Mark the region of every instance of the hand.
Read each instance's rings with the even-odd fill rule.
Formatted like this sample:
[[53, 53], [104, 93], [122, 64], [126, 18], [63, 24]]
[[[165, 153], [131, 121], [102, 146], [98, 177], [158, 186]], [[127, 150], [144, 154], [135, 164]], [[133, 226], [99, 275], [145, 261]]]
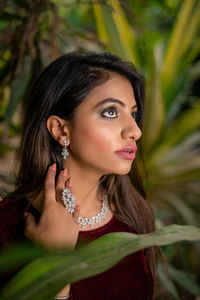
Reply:
[[[79, 211], [77, 207], [75, 208], [75, 212], [73, 215], [68, 212], [61, 201], [56, 199], [56, 195], [64, 188], [67, 178], [67, 169], [61, 171], [59, 175], [55, 187], [56, 164], [53, 164], [48, 170], [45, 180], [44, 187], [44, 201], [42, 214], [39, 221], [39, 224], [36, 224], [34, 217], [31, 213], [27, 214], [25, 227], [24, 232], [25, 236], [33, 242], [39, 244], [45, 248], [50, 249], [58, 250], [62, 249], [66, 249], [73, 250], [75, 247], [77, 241], [79, 230], [77, 219], [79, 215]], [[67, 188], [70, 188], [69, 181]]]

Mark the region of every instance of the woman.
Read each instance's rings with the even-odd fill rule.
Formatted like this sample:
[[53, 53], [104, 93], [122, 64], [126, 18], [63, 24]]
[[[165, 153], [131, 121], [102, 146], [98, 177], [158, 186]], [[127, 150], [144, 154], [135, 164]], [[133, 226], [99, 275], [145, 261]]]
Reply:
[[[111, 232], [118, 232], [147, 233], [154, 230], [154, 217], [151, 207], [145, 199], [144, 192], [136, 166], [135, 159], [137, 144], [141, 136], [144, 107], [144, 86], [143, 79], [131, 63], [121, 61], [117, 56], [106, 53], [99, 54], [90, 52], [85, 54], [73, 53], [62, 56], [48, 66], [39, 77], [34, 85], [26, 108], [23, 134], [19, 154], [20, 165], [16, 190], [0, 203], [0, 212], [1, 216], [0, 226], [1, 248], [25, 236], [33, 242], [38, 243], [47, 248], [68, 248], [73, 249]], [[97, 275], [66, 286], [54, 299], [71, 299], [153, 299], [155, 280], [156, 256], [154, 247], [129, 255], [109, 270]], [[22, 222], [25, 210], [26, 224]]]

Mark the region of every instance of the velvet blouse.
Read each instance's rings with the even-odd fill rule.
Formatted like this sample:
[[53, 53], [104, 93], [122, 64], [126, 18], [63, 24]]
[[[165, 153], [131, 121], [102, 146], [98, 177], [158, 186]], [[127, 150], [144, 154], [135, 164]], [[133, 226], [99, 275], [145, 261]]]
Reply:
[[[151, 272], [147, 263], [144, 251], [142, 250], [127, 256], [108, 270], [96, 275], [76, 282], [71, 284], [70, 293], [70, 299], [77, 300], [116, 300], [120, 299], [129, 300], [146, 300], [153, 299], [153, 282]], [[10, 198], [0, 201], [0, 249], [2, 249], [21, 239], [26, 239], [24, 236], [24, 220], [23, 216], [29, 202], [25, 199], [18, 200]], [[108, 233], [115, 232], [125, 232], [136, 233], [131, 227], [120, 221], [114, 215], [108, 223], [96, 229], [85, 231], [79, 231], [76, 247], [78, 247], [88, 243]], [[16, 269], [14, 273], [1, 276], [0, 281], [0, 287], [1, 287], [16, 274]], [[40, 214], [31, 204], [28, 209], [34, 216], [37, 222], [39, 222]]]

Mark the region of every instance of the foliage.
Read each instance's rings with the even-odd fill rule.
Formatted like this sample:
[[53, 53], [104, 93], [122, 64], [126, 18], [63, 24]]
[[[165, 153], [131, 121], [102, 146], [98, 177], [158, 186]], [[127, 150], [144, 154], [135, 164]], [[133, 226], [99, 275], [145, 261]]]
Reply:
[[[200, 153], [199, 149], [200, 101], [198, 93], [194, 92], [195, 82], [199, 82], [200, 65], [199, 58], [200, 43], [199, 36], [200, 2], [196, 0], [134, 1], [123, 1], [113, 0], [101, 1], [33, 0], [28, 2], [24, 0], [8, 1], [4, 0], [0, 6], [0, 79], [1, 83], [0, 92], [1, 99], [0, 114], [0, 130], [1, 146], [0, 153], [3, 157], [8, 150], [14, 149], [12, 139], [19, 135], [21, 123], [21, 114], [27, 92], [33, 80], [41, 69], [60, 54], [74, 50], [101, 50], [106, 49], [134, 63], [139, 71], [144, 74], [146, 82], [146, 97], [147, 105], [142, 144], [148, 177], [143, 173], [147, 195], [153, 206], [156, 216], [157, 227], [173, 223], [183, 224], [200, 225], [199, 206]], [[159, 268], [160, 279], [169, 284], [164, 285], [174, 299], [185, 297], [190, 300], [193, 295], [197, 295], [196, 282], [200, 281], [199, 245], [181, 244], [163, 247], [169, 262], [169, 278], [166, 280], [162, 264]], [[13, 178], [5, 174], [0, 174], [3, 181], [12, 182]], [[186, 282], [184, 278], [188, 273], [191, 278]], [[142, 161], [140, 157], [140, 168], [142, 171]]]
[[[146, 2], [140, 4], [132, 4], [132, 12], [136, 12], [131, 18], [127, 11], [126, 3], [112, 0], [109, 7], [94, 3], [94, 8], [99, 36], [105, 44], [106, 48], [133, 62], [145, 75], [147, 90], [146, 98], [147, 102], [146, 117], [142, 142], [148, 177], [146, 181], [146, 189], [148, 197], [154, 206], [157, 218], [157, 223], [166, 224], [173, 222], [177, 222], [181, 224], [191, 224], [199, 226], [199, 203], [200, 155], [199, 140], [200, 134], [199, 130], [200, 122], [200, 99], [190, 93], [195, 79], [199, 76], [199, 62], [198, 57], [200, 46], [198, 37], [200, 13], [200, 2], [187, 0], [175, 5], [173, 14], [169, 13], [171, 2], [167, 5], [150, 5]], [[192, 256], [195, 256], [195, 273], [199, 268], [199, 248], [189, 250], [189, 256], [183, 245], [181, 258], [177, 266], [179, 268], [191, 263]], [[174, 299], [178, 299], [178, 293], [174, 284], [170, 282], [171, 295]], [[153, 10], [156, 13], [160, 12], [164, 17], [163, 21], [152, 19]], [[171, 262], [177, 264], [178, 252], [170, 258]], [[175, 280], [179, 285], [182, 280]], [[142, 171], [142, 160], [139, 165]], [[110, 32], [111, 27], [115, 36]], [[105, 26], [101, 26], [102, 19]], [[187, 265], [187, 272], [191, 270]], [[185, 284], [180, 287], [186, 288]], [[159, 22], [158, 27], [155, 25]]]
[[[123, 232], [113, 233], [107, 234], [92, 242], [75, 250], [61, 253], [46, 254], [36, 248], [36, 254], [34, 256], [38, 255], [42, 256], [32, 262], [20, 271], [4, 288], [1, 294], [1, 299], [18, 299], [23, 300], [30, 299], [47, 300], [54, 297], [64, 285], [98, 274], [110, 268], [126, 256], [130, 254], [153, 245], [165, 245], [180, 241], [200, 241], [200, 229], [192, 226], [168, 225], [152, 233], [140, 235]], [[0, 269], [4, 269], [11, 257], [10, 253], [6, 252], [2, 254], [0, 261]], [[22, 245], [17, 250], [16, 246], [11, 253], [21, 252], [26, 254], [26, 245]], [[23, 262], [27, 260], [22, 254], [18, 258]], [[28, 252], [30, 256], [34, 253], [33, 249], [29, 247]], [[196, 287], [196, 293], [200, 296], [200, 290]]]

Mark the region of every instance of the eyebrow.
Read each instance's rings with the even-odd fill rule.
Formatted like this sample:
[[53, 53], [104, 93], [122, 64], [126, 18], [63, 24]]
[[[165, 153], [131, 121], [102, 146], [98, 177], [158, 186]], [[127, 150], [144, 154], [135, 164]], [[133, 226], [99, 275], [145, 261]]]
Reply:
[[[121, 105], [122, 107], [126, 107], [126, 106], [123, 102], [118, 99], [112, 98], [107, 98], [103, 100], [95, 105], [94, 108], [96, 108], [104, 104], [109, 102], [113, 103], [117, 103]], [[137, 104], [136, 104], [130, 109], [135, 109], [133, 108], [137, 107]]]

